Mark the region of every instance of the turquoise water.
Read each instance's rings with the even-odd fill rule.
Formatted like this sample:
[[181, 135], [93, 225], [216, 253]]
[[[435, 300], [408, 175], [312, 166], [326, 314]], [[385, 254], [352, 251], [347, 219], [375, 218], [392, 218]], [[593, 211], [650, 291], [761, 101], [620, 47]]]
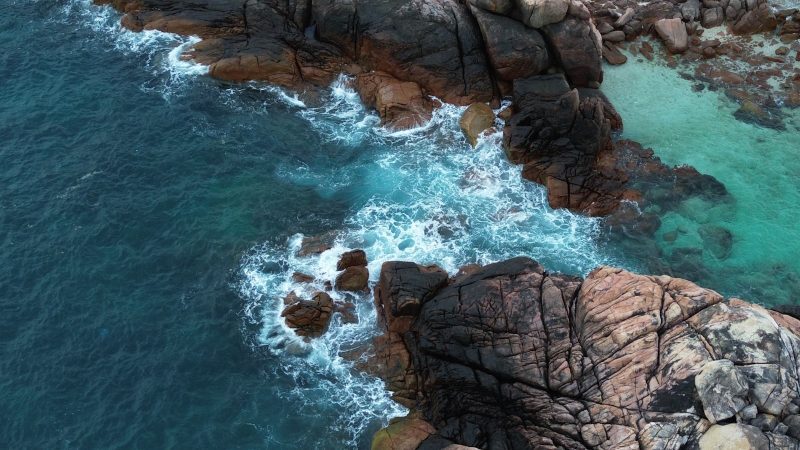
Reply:
[[[676, 211], [662, 214], [662, 224], [657, 234], [659, 246], [668, 254], [680, 248], [700, 248], [704, 246], [700, 231], [713, 226], [726, 228], [732, 235], [734, 241], [728, 256], [722, 258], [705, 248], [701, 259], [706, 269], [692, 278], [724, 292], [767, 304], [794, 303], [800, 298], [800, 227], [800, 183], [796, 175], [800, 172], [800, 111], [787, 111], [785, 132], [735, 120], [733, 114], [739, 106], [718, 92], [692, 92], [692, 83], [682, 78], [673, 70], [657, 64], [638, 62], [631, 57], [626, 65], [607, 68], [607, 79], [603, 87], [625, 120], [624, 136], [654, 149], [657, 155], [670, 165], [688, 164], [722, 181], [735, 200], [732, 204], [707, 204], [696, 199], [688, 200]], [[663, 236], [676, 231], [677, 239], [668, 243]]]
[[[203, 76], [204, 68], [180, 61], [179, 54], [193, 42], [155, 32], [135, 34], [119, 30], [117, 14], [84, 1], [0, 2], [0, 80], [0, 299], [0, 443], [9, 448], [368, 448], [372, 432], [405, 410], [391, 402], [380, 381], [358, 373], [338, 353], [363, 345], [376, 332], [370, 298], [353, 296], [361, 322], [347, 325], [336, 318], [328, 335], [310, 345], [296, 340], [279, 320], [281, 300], [291, 289], [306, 293], [322, 285], [293, 285], [290, 274], [297, 269], [330, 280], [338, 253], [348, 248], [366, 248], [373, 279], [384, 260], [401, 259], [440, 263], [451, 272], [466, 263], [492, 261], [522, 254], [532, 255], [553, 270], [582, 274], [601, 263], [644, 268], [648, 262], [602, 243], [602, 221], [548, 208], [543, 188], [520, 180], [520, 169], [505, 162], [498, 132], [471, 150], [457, 127], [461, 108], [443, 107], [424, 128], [396, 134], [376, 127], [378, 119], [363, 108], [344, 78], [333, 85], [318, 105], [306, 105], [295, 95], [261, 85], [229, 86]], [[317, 257], [296, 258], [300, 236], [330, 231], [338, 235], [334, 248]], [[643, 112], [615, 97], [626, 120], [626, 133], [645, 132], [630, 115]], [[631, 66], [618, 75], [638, 87], [635, 77], [649, 72], [647, 66]], [[736, 264], [756, 260], [738, 245], [745, 234], [736, 230]], [[739, 285], [720, 276], [713, 287], [735, 293]], [[726, 223], [739, 216], [723, 212], [707, 220]], [[694, 212], [684, 221], [688, 236], [697, 219]], [[749, 269], [768, 280], [768, 266]], [[740, 267], [723, 261], [719, 267], [728, 270]]]

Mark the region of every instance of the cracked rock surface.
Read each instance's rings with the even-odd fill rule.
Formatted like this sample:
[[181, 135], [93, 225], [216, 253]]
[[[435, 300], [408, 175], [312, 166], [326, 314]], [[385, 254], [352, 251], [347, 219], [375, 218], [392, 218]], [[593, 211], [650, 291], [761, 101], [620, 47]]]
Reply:
[[[399, 274], [442, 273], [435, 268], [397, 262], [384, 263], [375, 298], [380, 320], [387, 332], [376, 340], [375, 372], [384, 377], [398, 399], [431, 424], [428, 436], [413, 448], [430, 449], [457, 445], [496, 449], [612, 449], [745, 448], [798, 449], [800, 394], [800, 320], [733, 298], [728, 299], [685, 280], [663, 276], [645, 276], [610, 267], [599, 267], [584, 279], [548, 272], [533, 260], [521, 257], [485, 266], [469, 275], [451, 279], [446, 286], [427, 278], [403, 277]], [[422, 307], [399, 314], [397, 304], [413, 296]], [[403, 442], [400, 432], [392, 442]]]

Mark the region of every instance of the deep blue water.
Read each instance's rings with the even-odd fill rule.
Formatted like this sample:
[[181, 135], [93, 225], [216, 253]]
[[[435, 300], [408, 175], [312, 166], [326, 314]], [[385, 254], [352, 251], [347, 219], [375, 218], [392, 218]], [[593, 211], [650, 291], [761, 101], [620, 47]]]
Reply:
[[[537, 258], [550, 269], [581, 275], [601, 263], [638, 268], [641, 262], [599, 245], [600, 221], [548, 208], [543, 188], [520, 180], [519, 169], [505, 162], [497, 133], [472, 150], [458, 130], [459, 107], [443, 107], [426, 128], [404, 133], [384, 131], [341, 80], [318, 103], [306, 105], [292, 95], [262, 85], [230, 86], [212, 80], [176, 56], [192, 42], [158, 33], [135, 34], [119, 30], [117, 14], [83, 0], [33, 1], [0, 0], [0, 301], [0, 448], [368, 448], [372, 432], [404, 410], [390, 401], [380, 382], [358, 372], [337, 354], [367, 341], [376, 331], [369, 297], [335, 298], [356, 302], [361, 323], [344, 325], [337, 318], [328, 334], [310, 345], [299, 341], [280, 323], [281, 300], [291, 289], [307, 295], [333, 276], [337, 253], [356, 246], [367, 250], [373, 279], [383, 260], [402, 259], [441, 264], [452, 272], [465, 263], [484, 263], [522, 254]], [[318, 257], [294, 257], [300, 236], [334, 230], [339, 235], [334, 248]], [[299, 286], [290, 280], [295, 269], [320, 277], [314, 286]]]

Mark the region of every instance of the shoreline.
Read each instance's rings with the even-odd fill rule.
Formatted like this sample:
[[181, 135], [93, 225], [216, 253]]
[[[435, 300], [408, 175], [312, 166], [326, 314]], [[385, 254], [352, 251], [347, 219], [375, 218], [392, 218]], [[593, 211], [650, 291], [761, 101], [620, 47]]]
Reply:
[[[424, 91], [420, 89], [419, 84], [415, 87], [390, 75], [372, 72], [363, 72], [362, 69], [354, 68], [352, 75], [356, 77], [356, 85], [362, 85], [358, 90], [361, 95], [362, 100], [368, 105], [374, 105], [381, 115], [385, 124], [394, 125], [401, 128], [410, 125], [414, 125], [419, 123], [420, 118], [424, 120], [430, 112], [432, 108], [428, 103]], [[652, 151], [649, 155], [646, 150], [636, 146], [634, 142], [626, 147], [623, 145], [624, 150], [631, 152], [622, 157], [618, 156], [607, 156], [610, 158], [609, 165], [601, 168], [598, 172], [611, 168], [617, 161], [626, 161], [632, 158], [640, 158], [643, 162], [635, 165], [647, 167], [650, 171], [644, 173], [644, 184], [649, 184], [653, 182], [645, 177], [655, 174], [664, 178], [669, 178], [674, 183], [675, 178], [685, 177], [687, 188], [694, 190], [689, 192], [688, 196], [697, 191], [697, 180], [708, 183], [698, 190], [701, 192], [712, 191], [716, 197], [712, 198], [724, 198], [727, 194], [724, 187], [720, 183], [715, 180], [702, 177], [697, 171], [689, 170], [675, 172], [674, 168], [670, 170], [663, 165], [659, 166], [658, 159], [652, 160]], [[642, 202], [647, 200], [633, 192], [619, 191], [614, 191], [620, 188], [614, 184], [611, 189], [613, 200], [619, 202], [620, 199], [629, 200], [634, 200]], [[542, 184], [548, 187], [551, 193], [559, 190], [557, 183], [553, 179], [558, 180], [558, 177], [547, 178], [542, 178], [538, 173], [531, 176]], [[551, 204], [555, 204], [578, 205], [573, 208], [587, 212], [587, 208], [582, 200], [574, 202], [569, 199], [569, 193], [566, 201], [562, 200], [556, 200], [555, 202], [551, 196]], [[585, 105], [585, 101], [590, 98], [595, 98], [590, 95], [583, 98], [581, 93], [574, 95], [579, 105], [578, 109], [582, 110], [590, 107]], [[618, 220], [622, 223], [629, 221], [628, 223], [634, 223], [633, 220], [641, 220], [637, 217], [631, 217], [631, 212], [623, 212]], [[524, 92], [519, 94], [515, 92], [513, 96], [515, 104], [519, 108], [519, 104], [526, 103]], [[590, 147], [600, 141], [600, 147], [604, 146], [602, 140], [611, 138], [603, 136], [603, 132], [601, 130], [599, 137], [592, 137]], [[595, 109], [594, 114], [594, 119], [598, 118], [597, 111], [614, 107], [606, 106], [600, 106], [598, 110], [597, 104], [603, 105], [601, 101], [597, 101], [590, 106]], [[387, 96], [391, 101], [380, 97], [378, 93], [386, 89], [391, 91], [392, 96]], [[527, 160], [520, 158], [517, 162], [541, 164], [542, 159]], [[623, 184], [629, 183], [629, 173], [624, 176], [615, 175], [618, 179], [614, 182], [619, 182], [619, 179], [625, 178]], [[221, 73], [239, 73], [235, 70], [241, 70], [222, 67], [226, 70]], [[558, 92], [558, 98], [560, 102], [563, 95], [573, 91], [570, 90]], [[605, 116], [606, 121], [613, 122], [613, 117], [607, 114], [601, 113], [600, 116]], [[219, 65], [215, 69], [211, 69], [212, 75], [219, 75]], [[602, 161], [604, 151], [601, 147], [597, 153]], [[601, 206], [600, 211], [606, 212], [607, 206]], [[287, 82], [274, 79], [269, 81], [281, 83]], [[533, 92], [539, 93], [541, 88], [537, 86]], [[668, 200], [666, 204], [677, 201], [675, 198]], [[597, 199], [592, 199], [589, 204], [596, 204]], [[578, 185], [582, 188], [587, 187], [582, 182]], [[314, 76], [310, 76], [310, 80], [318, 81]], [[535, 105], [533, 111], [543, 106]], [[571, 182], [567, 181], [563, 183], [569, 187]], [[687, 192], [679, 192], [679, 195], [687, 195]], [[601, 121], [599, 128], [602, 130], [604, 126]], [[278, 73], [279, 76], [286, 76], [286, 73]], [[211, 37], [214, 33], [208, 33], [206, 37]], [[592, 166], [591, 170], [597, 170], [597, 166]], [[544, 89], [548, 91], [552, 88], [548, 86]], [[551, 164], [551, 161], [546, 160], [545, 164]], [[589, 438], [583, 437], [583, 439], [593, 439], [597, 436]], [[521, 117], [523, 121], [530, 117]], [[302, 76], [303, 81], [306, 82], [306, 77]], [[534, 113], [523, 113], [529, 116]], [[519, 127], [520, 122], [513, 124]], [[575, 88], [571, 84], [567, 88]], [[610, 130], [604, 132], [607, 136]], [[589, 191], [595, 191], [590, 186]], [[543, 107], [550, 108], [550, 104]], [[605, 155], [613, 155], [610, 152]], [[234, 81], [244, 81], [242, 80], [231, 80]], [[530, 144], [525, 144], [527, 148]], [[570, 188], [566, 188], [568, 193]], [[648, 223], [646, 221], [638, 223]], [[201, 59], [206, 56], [200, 56]], [[304, 70], [301, 67], [300, 72]], [[325, 78], [319, 78], [320, 81]], [[399, 98], [395, 95], [401, 95]], [[260, 66], [259, 62], [255, 63]], [[604, 433], [608, 433], [607, 429]], [[464, 80], [466, 84], [466, 78]]]

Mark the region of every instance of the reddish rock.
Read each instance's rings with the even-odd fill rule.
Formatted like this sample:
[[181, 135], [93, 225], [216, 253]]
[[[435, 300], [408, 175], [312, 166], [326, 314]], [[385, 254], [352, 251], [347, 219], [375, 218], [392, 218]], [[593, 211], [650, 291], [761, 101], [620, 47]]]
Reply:
[[356, 266], [360, 266], [367, 267], [367, 260], [366, 253], [360, 249], [355, 250], [349, 251], [341, 254], [337, 264], [336, 270], [339, 271], [345, 270], [346, 268]]
[[366, 267], [360, 266], [353, 266], [347, 268], [336, 277], [334, 286], [336, 290], [341, 291], [359, 292], [368, 290], [369, 271]]
[[289, 305], [285, 307], [281, 314], [284, 318], [287, 326], [293, 329], [297, 335], [312, 338], [321, 336], [328, 328], [333, 310], [333, 302], [331, 298], [327, 293], [321, 292], [316, 292], [310, 301], [299, 299], [295, 296]]
[[292, 280], [299, 283], [309, 283], [313, 281], [314, 280], [314, 276], [306, 274], [299, 272], [294, 272], [292, 275]]
[[594, 25], [590, 20], [583, 20], [569, 16], [562, 21], [548, 25], [541, 30], [548, 40], [552, 53], [559, 62], [572, 86], [577, 87], [583, 87], [598, 88], [603, 79], [602, 62], [602, 51], [601, 38]]
[[[440, 449], [452, 444], [488, 448], [501, 441], [510, 449], [543, 449], [678, 448], [700, 442], [700, 448], [716, 448], [728, 441], [750, 445], [741, 448], [765, 448], [764, 442], [777, 442], [769, 447], [792, 449], [800, 444], [793, 436], [762, 431], [754, 426], [760, 414], [772, 414], [785, 423], [794, 424], [800, 396], [799, 362], [795, 350], [800, 344], [800, 321], [737, 299], [725, 299], [717, 293], [681, 279], [664, 276], [643, 276], [604, 266], [592, 271], [585, 280], [549, 272], [528, 258], [516, 258], [487, 266], [432, 292], [412, 321], [406, 322], [402, 347], [389, 354], [379, 347], [376, 365], [397, 369], [391, 386], [413, 396], [416, 413], [429, 419], [427, 442]], [[720, 433], [704, 415], [704, 409], [716, 419], [740, 411], [733, 426], [744, 428]], [[417, 436], [409, 440], [418, 446]]]
[[357, 75], [355, 83], [355, 87], [364, 103], [376, 109], [382, 120], [382, 124], [395, 129], [404, 129], [416, 127], [429, 120], [431, 116], [432, 105], [424, 95], [419, 85], [413, 82], [403, 82], [386, 73], [380, 72], [370, 72]]
[[683, 23], [680, 19], [661, 19], [655, 23], [655, 29], [667, 48], [672, 53], [684, 53], [688, 48], [688, 35], [685, 27]]

